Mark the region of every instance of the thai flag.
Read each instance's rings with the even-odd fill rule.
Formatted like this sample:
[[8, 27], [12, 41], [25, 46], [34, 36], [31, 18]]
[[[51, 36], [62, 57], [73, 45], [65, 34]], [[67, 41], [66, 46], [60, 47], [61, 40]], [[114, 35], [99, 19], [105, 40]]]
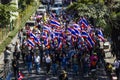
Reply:
[[29, 39], [28, 38], [27, 42], [30, 47], [34, 47], [35, 45], [33, 41]]
[[20, 72], [18, 72], [18, 79], [16, 80], [22, 80], [24, 77], [22, 73]]
[[47, 46], [49, 45], [49, 39], [48, 38], [44, 40], [44, 45]]
[[68, 28], [68, 32], [72, 34], [73, 37], [77, 38], [76, 33], [75, 31], [70, 28]]
[[43, 32], [42, 31], [41, 36], [43, 39], [47, 39], [47, 33]]
[[86, 31], [82, 30], [81, 35], [83, 38], [88, 38], [88, 33]]
[[98, 38], [104, 42], [105, 40], [103, 34], [101, 30], [98, 30]]
[[74, 28], [75, 29], [79, 29], [77, 30], [81, 31], [81, 29], [79, 25], [77, 24], [73, 24]]
[[60, 33], [59, 36], [59, 38], [63, 40], [64, 38], [63, 33]]
[[58, 40], [58, 50], [62, 49], [62, 42], [60, 38]]
[[59, 38], [60, 37], [60, 33], [58, 32], [54, 32], [55, 36], [55, 38]]
[[40, 40], [37, 38], [35, 34], [31, 33], [30, 34], [30, 38], [32, 38], [33, 39], [35, 43], [40, 44]]
[[88, 28], [89, 26], [89, 24], [87, 20], [83, 17], [82, 19], [81, 17], [81, 21], [80, 19], [79, 23], [81, 27], [82, 30], [83, 28], [83, 30]]
[[83, 24], [87, 27], [89, 26], [89, 24], [87, 20], [83, 17], [80, 21], [80, 22], [78, 23]]
[[52, 19], [55, 19], [55, 14], [53, 13], [51, 13], [50, 16]]
[[60, 24], [57, 20], [50, 20], [50, 23], [51, 25], [57, 27], [55, 28], [60, 28], [61, 25]]
[[51, 32], [51, 28], [47, 26], [43, 26], [43, 31], [49, 33]]
[[34, 35], [31, 31], [30, 33], [30, 38], [34, 38], [33, 39], [36, 37], [35, 34]]
[[87, 40], [86, 38], [86, 42], [87, 42], [89, 47], [92, 48], [95, 44], [93, 40], [92, 40], [90, 36], [88, 36]]
[[79, 30], [74, 28], [75, 29], [73, 29], [77, 36], [78, 35], [80, 38], [81, 36], [81, 32], [80, 34]]
[[95, 32], [91, 31], [89, 34], [91, 38], [94, 42], [95, 43], [96, 43], [95, 34]]

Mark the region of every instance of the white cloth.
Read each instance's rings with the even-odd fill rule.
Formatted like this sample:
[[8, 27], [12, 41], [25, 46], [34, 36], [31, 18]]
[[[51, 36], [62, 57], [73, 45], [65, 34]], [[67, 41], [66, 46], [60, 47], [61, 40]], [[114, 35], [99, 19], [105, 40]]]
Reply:
[[46, 57], [45, 61], [46, 59], [46, 63], [50, 63], [51, 62], [51, 58], [49, 56], [47, 57]]
[[16, 49], [18, 53], [19, 52], [21, 51], [20, 46], [20, 44], [16, 45]]
[[34, 56], [35, 62], [39, 63], [40, 61], [40, 56]]
[[115, 68], [119, 68], [120, 64], [120, 60], [114, 62], [114, 66]]

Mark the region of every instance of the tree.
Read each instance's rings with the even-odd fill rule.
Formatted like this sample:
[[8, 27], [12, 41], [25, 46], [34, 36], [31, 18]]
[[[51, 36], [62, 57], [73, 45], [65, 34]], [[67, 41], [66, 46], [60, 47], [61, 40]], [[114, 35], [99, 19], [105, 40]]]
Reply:
[[9, 24], [10, 23], [10, 19], [11, 15], [14, 15], [9, 12], [16, 12], [17, 10], [17, 9], [9, 4], [4, 4], [6, 5], [0, 4], [0, 25], [3, 27]]
[[82, 16], [87, 16], [89, 18], [93, 18], [95, 22], [94, 21], [95, 25], [96, 26], [100, 26], [104, 28], [108, 25], [107, 24], [106, 21], [105, 16], [109, 15], [108, 9], [105, 5], [100, 3], [92, 4], [86, 4], [80, 2], [74, 3], [67, 8], [68, 12], [73, 13], [77, 12], [76, 13], [74, 17], [77, 18], [78, 18]]

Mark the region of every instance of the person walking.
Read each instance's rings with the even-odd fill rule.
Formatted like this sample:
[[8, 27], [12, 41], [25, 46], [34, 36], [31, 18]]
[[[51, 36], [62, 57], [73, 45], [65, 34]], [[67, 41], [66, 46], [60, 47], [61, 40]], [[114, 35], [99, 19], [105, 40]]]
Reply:
[[30, 50], [26, 56], [26, 60], [28, 71], [29, 74], [32, 73], [32, 63], [33, 59], [31, 53], [30, 52]]
[[50, 55], [48, 53], [45, 59], [46, 63], [46, 68], [47, 74], [48, 74], [50, 70], [51, 62], [52, 61]]
[[57, 59], [56, 54], [53, 53], [52, 56], [52, 70], [53, 76], [57, 75]]
[[36, 74], [38, 74], [40, 69], [40, 57], [38, 53], [36, 53], [36, 55], [34, 57], [35, 66]]
[[17, 41], [15, 47], [16, 55], [16, 57], [19, 61], [21, 51], [20, 46], [20, 45]]
[[120, 59], [116, 59], [113, 64], [114, 64], [116, 76], [117, 76], [118, 80], [120, 79]]
[[6, 46], [6, 48], [4, 52], [4, 63], [6, 64], [9, 60], [9, 56], [11, 53], [11, 51], [10, 51], [8, 46]]
[[74, 54], [72, 60], [73, 71], [75, 75], [77, 75], [78, 69], [78, 58], [76, 54]]
[[12, 61], [12, 65], [14, 74], [15, 80], [17, 80], [18, 76], [19, 68], [19, 63], [15, 56], [14, 56]]
[[67, 64], [67, 59], [65, 54], [62, 54], [61, 63], [61, 68], [64, 70], [66, 70]]

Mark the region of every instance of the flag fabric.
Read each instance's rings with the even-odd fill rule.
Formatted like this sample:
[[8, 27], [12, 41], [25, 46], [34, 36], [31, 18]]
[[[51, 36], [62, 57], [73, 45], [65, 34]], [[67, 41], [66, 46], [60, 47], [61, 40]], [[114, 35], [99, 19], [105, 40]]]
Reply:
[[77, 29], [80, 33], [81, 29], [80, 26], [77, 24], [73, 24], [74, 29]]
[[35, 34], [31, 33], [30, 34], [30, 38], [32, 38], [33, 39], [35, 43], [40, 44], [40, 40], [37, 38]]
[[102, 32], [99, 28], [98, 33], [98, 38], [104, 42], [105, 40]]
[[60, 23], [56, 20], [52, 20], [54, 19], [50, 20], [50, 23], [51, 25], [57, 27], [55, 28], [60, 28], [61, 27]]
[[62, 49], [62, 42], [60, 38], [58, 40], [58, 50]]
[[44, 40], [44, 45], [47, 46], [49, 45], [49, 39], [48, 38]]
[[88, 33], [86, 31], [82, 30], [81, 35], [83, 38], [88, 38]]
[[54, 19], [56, 18], [55, 15], [57, 14], [51, 13], [50, 16], [53, 20]]
[[44, 25], [43, 28], [43, 32], [51, 33], [49, 32], [51, 32], [51, 28], [47, 26]]
[[81, 32], [80, 34], [79, 30], [74, 28], [75, 29], [73, 29], [77, 36], [81, 37]]
[[68, 28], [68, 32], [74, 37], [77, 38], [76, 33], [73, 29], [72, 31], [72, 28]]
[[35, 43], [30, 39], [28, 39], [27, 42], [30, 47], [34, 47], [35, 45]]
[[18, 72], [18, 79], [16, 80], [22, 80], [24, 77], [22, 73], [20, 72]]
[[47, 39], [47, 33], [46, 32], [42, 32], [41, 35], [42, 39]]
[[89, 35], [86, 40], [86, 42], [89, 44], [87, 45], [91, 48], [94, 47], [95, 43], [94, 42]]
[[82, 30], [87, 30], [87, 29], [89, 26], [89, 24], [87, 20], [83, 17], [83, 18], [80, 19], [79, 24], [80, 25]]

